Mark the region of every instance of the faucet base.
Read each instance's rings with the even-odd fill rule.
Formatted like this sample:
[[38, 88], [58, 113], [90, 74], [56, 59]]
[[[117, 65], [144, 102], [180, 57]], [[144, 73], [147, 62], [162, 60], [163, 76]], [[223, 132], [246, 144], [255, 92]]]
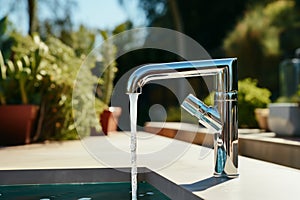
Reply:
[[218, 178], [222, 178], [226, 177], [232, 179], [230, 178], [235, 178], [239, 177], [239, 174], [232, 174], [220, 173], [216, 173], [216, 171], [213, 175], [213, 176]]

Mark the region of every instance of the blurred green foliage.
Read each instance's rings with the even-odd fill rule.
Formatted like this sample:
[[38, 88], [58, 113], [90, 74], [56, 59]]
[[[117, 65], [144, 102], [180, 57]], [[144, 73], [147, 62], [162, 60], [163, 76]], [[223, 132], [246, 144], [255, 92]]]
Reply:
[[12, 58], [5, 60], [0, 54], [0, 66], [1, 72], [0, 83], [0, 96], [1, 104], [39, 104], [41, 100], [42, 95], [40, 91], [44, 86], [43, 83], [43, 79], [46, 74], [42, 72], [45, 72], [46, 63], [43, 58], [45, 58], [48, 52], [48, 48], [45, 43], [41, 42], [39, 37], [35, 34], [32, 38], [28, 36], [27, 38], [21, 37], [20, 35], [14, 34], [13, 37], [15, 41], [21, 40], [14, 45], [11, 49], [13, 53]]
[[[98, 117], [94, 115], [95, 105], [99, 111], [104, 104], [97, 98], [95, 104], [88, 102], [94, 102], [95, 97], [94, 92], [95, 86], [99, 83], [99, 79], [92, 74], [91, 70], [95, 65], [95, 60], [92, 58], [84, 62], [84, 66], [81, 67], [86, 56], [84, 51], [85, 47], [75, 44], [77, 52], [72, 48], [55, 37], [49, 36], [43, 41], [36, 33], [31, 36], [24, 36], [14, 32], [1, 35], [1, 45], [8, 40], [13, 41], [11, 46], [9, 47], [10, 53], [0, 60], [1, 66], [1, 103], [14, 104], [36, 104], [40, 106], [39, 121], [39, 127], [37, 131], [36, 139], [42, 140], [49, 139], [61, 140], [78, 138], [78, 132], [81, 138], [89, 134], [91, 127], [97, 126], [99, 122]], [[1, 23], [6, 23], [5, 20], [1, 20], [0, 27], [3, 27]], [[77, 93], [72, 93], [75, 86]], [[73, 120], [76, 115], [76, 122]], [[76, 37], [81, 37], [79, 33]], [[81, 69], [79, 74], [77, 74], [79, 69]]]
[[284, 96], [280, 96], [276, 101], [276, 102], [281, 103], [281, 102], [283, 103], [287, 102], [288, 103], [300, 103], [300, 85], [298, 85], [298, 89], [297, 93], [289, 97]]
[[[244, 79], [250, 77], [257, 80], [257, 83], [261, 86], [269, 89], [272, 93], [271, 99], [274, 100], [279, 96], [279, 76], [278, 67], [281, 60], [286, 56], [293, 55], [296, 48], [300, 46], [299, 7], [299, 0], [294, 1], [292, 0], [281, 1], [275, 0], [247, 0], [243, 1], [237, 0], [223, 1], [219, 0], [213, 1], [205, 1], [193, 0], [187, 1], [176, 0], [172, 1], [177, 3], [177, 12], [172, 12], [171, 1], [166, 0], [138, 0], [138, 5], [144, 12], [147, 18], [146, 21], [147, 25], [169, 28], [182, 32], [195, 40], [205, 48], [213, 58], [228, 57], [237, 57], [239, 68], [239, 78]], [[133, 67], [146, 63], [169, 62], [176, 61], [177, 57], [170, 55], [164, 56], [162, 52], [154, 53], [145, 50], [137, 52], [131, 52], [118, 59], [118, 64], [122, 66], [117, 76], [122, 77], [122, 72], [126, 72]], [[144, 94], [140, 97], [143, 111], [142, 111], [138, 120], [141, 120], [140, 124], [148, 120], [147, 116], [147, 111], [151, 104], [159, 103], [167, 106], [164, 107], [174, 106], [176, 100], [170, 100], [168, 93], [164, 92], [164, 95], [159, 95], [159, 88], [152, 92], [145, 87]], [[177, 30], [176, 21], [181, 21], [181, 30]], [[171, 107], [169, 113], [177, 113], [179, 117], [181, 112], [173, 112]], [[130, 2], [122, 0], [123, 5]], [[196, 83], [192, 87], [200, 87]], [[173, 114], [171, 118], [178, 120]], [[204, 91], [202, 88], [198, 91]]]
[[248, 77], [256, 78], [260, 84], [270, 89], [275, 97], [278, 96], [278, 83], [279, 77], [278, 66], [281, 59], [286, 55], [294, 51], [300, 44], [299, 34], [300, 26], [299, 22], [300, 18], [299, 12], [296, 8], [294, 1], [275, 1], [265, 5], [256, 5], [246, 12], [244, 16], [237, 24], [224, 41], [224, 48], [227, 56], [239, 57], [239, 77], [242, 79]]
[[189, 113], [187, 112], [178, 105], [179, 106], [172, 106], [168, 108], [167, 113], [167, 117], [166, 121], [169, 122], [184, 122], [188, 123], [197, 124], [198, 122], [197, 118], [193, 116]]
[[[240, 19], [250, 5], [257, 4], [264, 4], [273, 0], [226, 0], [228, 1], [220, 0], [209, 1], [193, 0], [186, 1], [180, 0], [138, 0], [138, 5], [143, 11], [146, 17], [146, 22], [148, 26], [161, 27], [173, 29], [184, 33], [194, 39], [208, 51], [212, 57], [218, 57], [223, 56], [221, 45], [228, 32], [232, 30], [238, 19]], [[126, 2], [130, 6], [130, 1], [120, 0], [119, 1], [126, 6]]]
[[246, 79], [239, 81], [238, 102], [238, 113], [239, 119], [238, 117], [240, 127], [245, 127], [250, 128], [257, 127], [257, 123], [255, 118], [255, 114], [254, 112], [255, 108], [266, 108], [269, 103], [271, 102], [270, 99], [271, 93], [268, 89], [264, 88], [261, 88], [257, 86], [257, 81], [249, 78], [246, 78]]

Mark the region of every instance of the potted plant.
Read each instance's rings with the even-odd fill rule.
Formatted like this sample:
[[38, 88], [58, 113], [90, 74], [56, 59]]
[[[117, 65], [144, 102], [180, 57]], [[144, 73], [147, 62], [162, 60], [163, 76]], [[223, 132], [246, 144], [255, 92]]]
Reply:
[[270, 99], [271, 93], [268, 89], [259, 87], [257, 85], [257, 80], [249, 78], [245, 78], [247, 79], [240, 80], [238, 84], [239, 84], [238, 98], [239, 108], [239, 126], [247, 128], [253, 128], [258, 127], [265, 130], [268, 130], [268, 126], [267, 121], [268, 110], [267, 105], [271, 102]]
[[[94, 111], [96, 108], [97, 114], [104, 104], [94, 95], [95, 85], [99, 84], [99, 79], [91, 72], [95, 65], [95, 58], [85, 60], [93, 45], [93, 40], [81, 40], [83, 36], [92, 39], [93, 33], [81, 27], [78, 31], [72, 33], [72, 40], [68, 40], [69, 46], [60, 39], [49, 35], [42, 41], [36, 33], [31, 36], [24, 36], [15, 32], [9, 32], [10, 29], [5, 28], [5, 24], [8, 20], [0, 20], [0, 46], [3, 53], [2, 65], [0, 73], [0, 107], [4, 107], [4, 105], [35, 105], [39, 106], [38, 118], [32, 141], [55, 140], [65, 140], [76, 139], [90, 135], [91, 127], [99, 127], [99, 115], [96, 116]], [[3, 126], [0, 125], [0, 135], [5, 132], [1, 130]], [[8, 128], [10, 129], [18, 124], [19, 123], [15, 123]], [[24, 72], [19, 77], [20, 68]], [[24, 89], [20, 90], [19, 83], [23, 86]], [[4, 140], [0, 138], [0, 146]], [[6, 114], [3, 118], [7, 118]]]
[[103, 101], [106, 106], [100, 115], [100, 123], [102, 128], [102, 132], [106, 135], [110, 132], [116, 131], [118, 126], [118, 119], [121, 114], [121, 107], [109, 107], [111, 97], [113, 90], [113, 83], [117, 70], [115, 58], [117, 51], [116, 46], [112, 42], [112, 41], [108, 39], [108, 33], [105, 31], [100, 31], [101, 34], [104, 40], [103, 45], [102, 43], [101, 49], [102, 61], [97, 63], [101, 65], [100, 67], [102, 73], [101, 78], [102, 76], [98, 89], [98, 94], [99, 98]]
[[1, 131], [0, 138], [0, 145], [9, 145], [26, 144], [30, 142], [32, 132], [38, 113], [39, 104], [41, 96], [40, 89], [39, 89], [42, 85], [42, 77], [41, 68], [43, 64], [42, 57], [43, 52], [47, 50], [42, 42], [40, 41], [38, 36], [33, 36], [32, 41], [34, 41], [31, 51], [27, 52], [27, 54], [15, 54], [14, 58], [5, 60], [0, 51], [0, 104], [1, 102], [0, 111], [0, 127]]

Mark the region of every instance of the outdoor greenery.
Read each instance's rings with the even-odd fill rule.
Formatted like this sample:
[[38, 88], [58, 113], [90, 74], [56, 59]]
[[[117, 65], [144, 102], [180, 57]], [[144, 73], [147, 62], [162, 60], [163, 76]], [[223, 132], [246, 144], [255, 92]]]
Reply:
[[[97, 115], [105, 108], [109, 106], [114, 83], [128, 71], [132, 68], [145, 63], [170, 62], [180, 60], [177, 55], [157, 49], [143, 49], [130, 52], [114, 60], [117, 53], [116, 46], [108, 38], [127, 29], [132, 28], [134, 23], [128, 22], [118, 26], [113, 31], [93, 30], [83, 25], [75, 28], [73, 21], [73, 10], [76, 0], [56, 1], [24, 0], [26, 6], [22, 7], [28, 16], [29, 29], [26, 36], [17, 32], [14, 24], [10, 23], [7, 16], [0, 19], [0, 104], [34, 104], [40, 106], [36, 140], [55, 139], [73, 139], [78, 137], [76, 127], [80, 129], [81, 136], [89, 135], [90, 128], [98, 125], [98, 118], [93, 111], [96, 107]], [[204, 47], [213, 58], [228, 57], [237, 57], [239, 66], [239, 121], [240, 127], [256, 127], [256, 122], [254, 116], [254, 109], [267, 106], [270, 101], [278, 98], [279, 94], [278, 80], [279, 80], [278, 68], [280, 61], [293, 55], [295, 49], [300, 46], [299, 34], [300, 30], [300, 0], [254, 0], [204, 1], [192, 0], [188, 2], [176, 0], [138, 0], [139, 7], [144, 13], [147, 18], [146, 25], [170, 28], [181, 32], [191, 37]], [[170, 93], [158, 88], [153, 91], [145, 86], [143, 96], [140, 97], [141, 106], [139, 118], [139, 124], [143, 124], [148, 118], [147, 113], [151, 104], [160, 103], [165, 106], [168, 111], [168, 121], [178, 120], [180, 111]], [[94, 47], [97, 37], [101, 37], [106, 40], [100, 48], [101, 60], [92, 55], [88, 55]], [[39, 13], [41, 4], [52, 11], [53, 15], [46, 19], [40, 19]], [[288, 101], [299, 102], [299, 94], [287, 99], [280, 98], [279, 101]], [[200, 91], [204, 91], [205, 86], [197, 82], [195, 87]], [[16, 2], [8, 3], [13, 10], [20, 8]], [[96, 71], [103, 75], [99, 78], [92, 74]], [[125, 5], [129, 1], [119, 0], [121, 5]], [[77, 73], [81, 65], [84, 65], [79, 74]], [[94, 102], [96, 93], [95, 105], [86, 102]]]
[[[10, 48], [11, 52], [6, 58], [0, 57], [1, 70], [0, 99], [2, 104], [35, 104], [40, 106], [40, 111], [39, 120], [40, 126], [35, 139], [45, 140], [46, 139], [74, 139], [78, 137], [73, 115], [77, 115], [78, 121], [77, 128], [84, 130], [77, 132], [85, 134], [80, 136], [89, 135], [90, 128], [95, 126], [98, 122], [97, 117], [91, 114], [95, 106], [88, 103], [82, 103], [93, 100], [94, 96], [92, 96], [95, 86], [100, 80], [92, 74], [91, 71], [95, 64], [95, 60], [89, 59], [89, 62], [85, 62], [85, 66], [81, 69], [80, 74], [77, 74], [80, 67], [86, 55], [82, 53], [77, 57], [75, 50], [54, 37], [50, 36], [44, 41], [36, 34], [29, 36], [24, 36], [13, 31], [9, 36], [4, 35], [7, 40], [13, 41]], [[77, 86], [77, 90], [81, 95], [73, 95], [74, 80], [80, 82]], [[72, 106], [72, 96], [75, 103], [80, 104], [80, 107]], [[96, 99], [96, 105], [103, 105], [100, 100]], [[1, 38], [3, 42], [5, 38]]]
[[[45, 75], [45, 63], [42, 58], [46, 56], [48, 50], [45, 43], [41, 42], [39, 36], [32, 36], [34, 37], [23, 38], [22, 43], [24, 44], [19, 43], [15, 46], [12, 47], [12, 52], [14, 53], [13, 58], [5, 61], [0, 51], [0, 65], [1, 73], [0, 82], [1, 80], [0, 89], [0, 101], [2, 105], [9, 104], [39, 104], [41, 100], [42, 95], [40, 91], [44, 87], [43, 83], [43, 79]], [[19, 38], [16, 34], [13, 39], [18, 40]], [[23, 48], [21, 47], [22, 44], [25, 47]]]
[[291, 96], [292, 97], [281, 96], [275, 101], [279, 103], [281, 103], [279, 102], [294, 103], [299, 103], [300, 105], [300, 86], [299, 84], [297, 93]]
[[197, 124], [198, 122], [197, 118], [193, 116], [178, 105], [178, 106], [175, 107], [175, 106], [170, 107], [167, 111], [167, 117], [166, 121], [169, 122], [181, 122]]
[[242, 79], [248, 77], [256, 78], [260, 84], [270, 89], [274, 95], [273, 98], [279, 95], [278, 90], [279, 70], [278, 68], [279, 64], [283, 57], [293, 55], [295, 49], [299, 47], [300, 43], [299, 35], [300, 27], [300, 19], [299, 10], [296, 9], [294, 1], [275, 1], [266, 5], [258, 5], [251, 8], [237, 24], [224, 41], [224, 48], [227, 56], [231, 56], [238, 57], [239, 61], [239, 77]]
[[[188, 2], [177, 0], [138, 0], [138, 5], [145, 15], [147, 25], [168, 28], [182, 32], [195, 40], [206, 49], [212, 58], [234, 57], [238, 57], [238, 76], [240, 80], [250, 77], [256, 80], [258, 85], [271, 91], [271, 100], [274, 101], [279, 97], [279, 65], [282, 60], [289, 57], [294, 56], [294, 50], [300, 46], [299, 34], [300, 30], [299, 24], [300, 20], [300, 0], [249, 0], [243, 1], [237, 0], [223, 1], [219, 0], [213, 1], [207, 1], [191, 0]], [[157, 50], [149, 49], [139, 51], [131, 52], [118, 59], [118, 64], [123, 66], [119, 72], [126, 72], [133, 67], [146, 63], [167, 62], [177, 61], [179, 57]], [[160, 102], [164, 105], [168, 104], [166, 109], [171, 111], [176, 101], [169, 101], [169, 96], [165, 91], [163, 99], [160, 95], [153, 95], [153, 93], [159, 94], [166, 90], [162, 88], [156, 88], [153, 92], [149, 89], [145, 87], [143, 96], [141, 96], [142, 111], [139, 118], [141, 124], [145, 121], [150, 120], [147, 116], [147, 109], [153, 104]], [[196, 83], [197, 91], [205, 91], [205, 86], [201, 89]], [[126, 5], [129, 1], [120, 1]], [[120, 78], [123, 74], [117, 74]], [[238, 106], [242, 106], [241, 101]]]
[[268, 89], [264, 88], [261, 88], [257, 86], [257, 80], [249, 79], [251, 78], [246, 78], [246, 79], [239, 81], [238, 102], [238, 113], [239, 119], [238, 117], [240, 127], [246, 127], [250, 128], [257, 127], [257, 122], [255, 118], [255, 114], [254, 112], [255, 108], [266, 108], [271, 101], [270, 99], [271, 93]]
[[[138, 0], [138, 4], [140, 8], [144, 13], [146, 17], [146, 22], [148, 26], [151, 26], [169, 28], [184, 33], [199, 42], [213, 57], [217, 56], [221, 56], [221, 44], [226, 35], [234, 26], [237, 20], [242, 17], [248, 6], [259, 3], [264, 4], [271, 0], [229, 0], [225, 1], [221, 0], [208, 1], [190, 0], [188, 2], [180, 0]], [[130, 0], [119, 0], [124, 4], [130, 4]]]
[[[70, 32], [62, 31], [58, 37], [53, 35], [50, 29], [42, 38], [38, 33], [31, 33], [31, 35], [23, 35], [15, 31], [7, 17], [0, 20], [0, 32], [1, 30], [0, 43], [1, 48], [0, 55], [0, 102], [2, 105], [7, 104], [34, 104], [39, 106], [39, 116], [37, 128], [34, 140], [42, 140], [53, 139], [57, 140], [74, 139], [86, 136], [90, 134], [91, 128], [95, 127], [99, 128], [99, 116], [102, 111], [109, 106], [110, 100], [112, 94], [115, 75], [117, 71], [115, 58], [117, 51], [115, 44], [108, 38], [115, 34], [123, 31], [127, 27], [121, 24], [111, 31], [97, 30], [92, 31], [82, 25], [76, 30]], [[95, 49], [96, 52], [90, 53], [95, 46], [95, 41], [97, 36], [101, 36], [104, 41], [100, 47]], [[95, 69], [97, 63], [102, 63]], [[93, 74], [100, 74], [100, 78]]]

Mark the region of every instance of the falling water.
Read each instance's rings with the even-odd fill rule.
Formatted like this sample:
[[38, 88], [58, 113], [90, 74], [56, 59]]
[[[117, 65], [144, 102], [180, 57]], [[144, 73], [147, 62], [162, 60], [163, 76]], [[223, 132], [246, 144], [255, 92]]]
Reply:
[[136, 153], [137, 141], [136, 136], [137, 112], [137, 107], [138, 93], [131, 93], [129, 94], [130, 104], [130, 111], [131, 131], [131, 146], [130, 144], [131, 152], [131, 177], [132, 195], [132, 200], [137, 200], [137, 158]]

